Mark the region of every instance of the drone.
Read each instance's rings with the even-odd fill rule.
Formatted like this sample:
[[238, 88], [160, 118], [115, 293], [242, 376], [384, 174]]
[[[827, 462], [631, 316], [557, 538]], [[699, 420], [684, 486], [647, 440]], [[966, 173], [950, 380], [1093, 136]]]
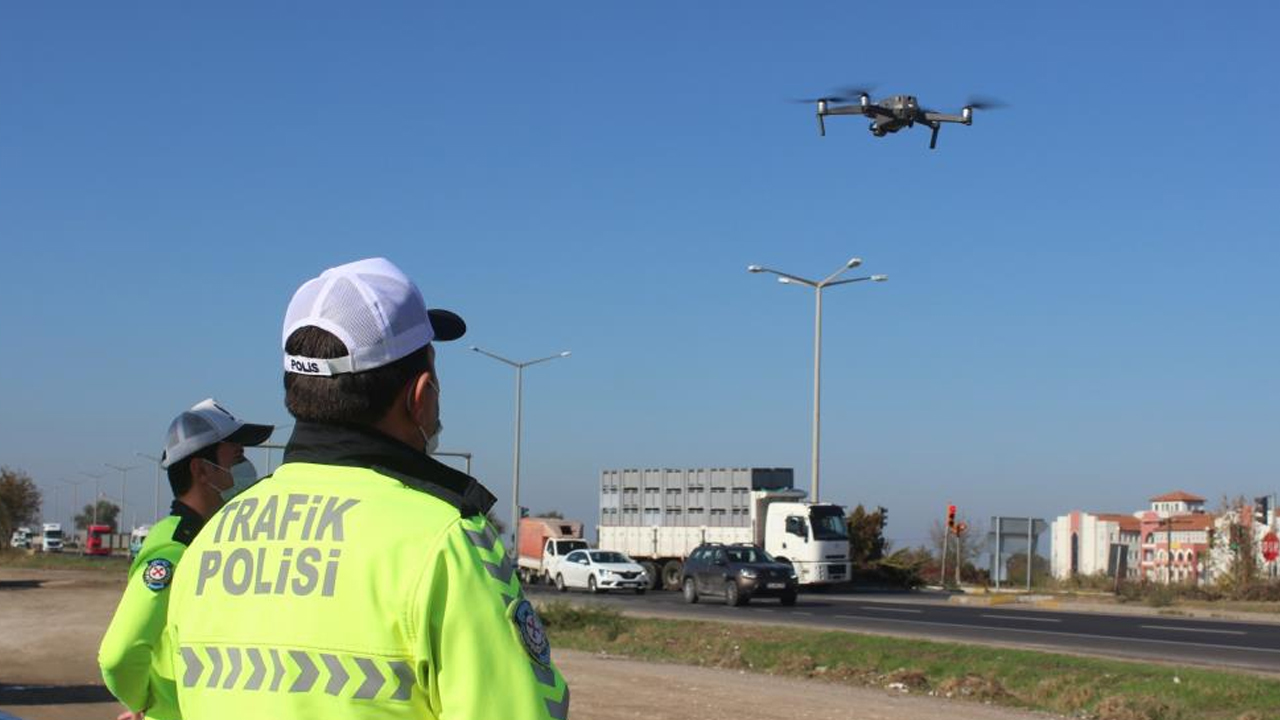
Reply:
[[872, 103], [869, 88], [848, 88], [838, 95], [800, 100], [795, 102], [816, 104], [816, 114], [820, 135], [825, 136], [825, 116], [860, 115], [872, 119], [868, 130], [878, 138], [913, 126], [918, 123], [931, 128], [930, 149], [936, 149], [938, 135], [943, 123], [956, 123], [971, 126], [974, 111], [1004, 107], [1003, 103], [993, 99], [973, 98], [962, 107], [959, 114], [940, 113], [920, 106], [915, 96], [907, 95], [893, 95]]

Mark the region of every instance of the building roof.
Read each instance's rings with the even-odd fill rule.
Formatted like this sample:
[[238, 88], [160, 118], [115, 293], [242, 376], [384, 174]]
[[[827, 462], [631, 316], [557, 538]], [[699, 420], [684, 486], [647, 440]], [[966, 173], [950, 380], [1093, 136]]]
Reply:
[[1201, 503], [1205, 502], [1205, 498], [1179, 490], [1150, 498], [1150, 502], [1178, 502]]
[[1109, 522], [1118, 524], [1119, 528], [1122, 532], [1129, 532], [1136, 533], [1140, 532], [1141, 522], [1138, 518], [1132, 515], [1113, 513], [1094, 513], [1095, 517], [1100, 521]]

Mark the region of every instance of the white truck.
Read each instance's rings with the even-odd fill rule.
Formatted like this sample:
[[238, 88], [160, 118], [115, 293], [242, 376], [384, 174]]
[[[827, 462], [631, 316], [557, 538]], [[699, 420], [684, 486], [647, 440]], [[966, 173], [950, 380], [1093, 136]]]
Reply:
[[11, 535], [10, 546], [16, 549], [32, 549], [32, 532], [29, 527], [22, 526], [15, 529]]
[[524, 584], [549, 584], [556, 574], [556, 566], [569, 552], [590, 547], [583, 537], [583, 528], [581, 522], [557, 518], [527, 517], [521, 518], [518, 533], [518, 553], [517, 564], [519, 576]]
[[42, 548], [44, 552], [62, 552], [64, 540], [61, 525], [58, 523], [45, 523], [42, 527]]
[[849, 543], [841, 505], [807, 502], [805, 492], [793, 488], [793, 472], [787, 468], [717, 468], [686, 470], [655, 469], [603, 471], [601, 481], [600, 549], [622, 552], [637, 560], [650, 576], [652, 586], [679, 589], [684, 560], [702, 543], [753, 544], [794, 567], [800, 584], [810, 586], [844, 582], [850, 578]]

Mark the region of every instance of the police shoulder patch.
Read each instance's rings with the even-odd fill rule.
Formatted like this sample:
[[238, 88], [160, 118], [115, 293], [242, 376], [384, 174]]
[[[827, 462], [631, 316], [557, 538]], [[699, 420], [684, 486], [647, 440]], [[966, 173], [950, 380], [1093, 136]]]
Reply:
[[536, 611], [529, 600], [521, 598], [515, 605], [511, 617], [516, 629], [527, 652], [535, 661], [544, 666], [550, 666], [550, 645], [542, 622]]
[[170, 560], [159, 558], [150, 561], [145, 568], [142, 577], [144, 584], [153, 591], [159, 591], [169, 586], [172, 579], [174, 566]]

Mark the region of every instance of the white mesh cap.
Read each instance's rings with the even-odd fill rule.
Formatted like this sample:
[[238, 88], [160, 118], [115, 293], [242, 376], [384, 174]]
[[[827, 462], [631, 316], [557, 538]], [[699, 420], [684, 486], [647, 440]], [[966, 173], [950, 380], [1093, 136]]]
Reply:
[[435, 340], [447, 341], [457, 339], [465, 333], [465, 322], [454, 313], [443, 310], [428, 310], [417, 287], [399, 268], [384, 258], [370, 258], [331, 268], [300, 286], [287, 308], [281, 345], [286, 345], [291, 334], [302, 327], [313, 326], [334, 334], [348, 350], [347, 356], [332, 359], [312, 358], [284, 353], [284, 369], [290, 373], [326, 376], [367, 371], [395, 362]]
[[266, 441], [274, 431], [274, 426], [246, 423], [238, 419], [215, 400], [210, 398], [200, 402], [174, 419], [168, 430], [166, 446], [162, 456], [161, 467], [166, 468], [202, 449], [219, 442], [232, 442], [248, 446], [258, 445]]

